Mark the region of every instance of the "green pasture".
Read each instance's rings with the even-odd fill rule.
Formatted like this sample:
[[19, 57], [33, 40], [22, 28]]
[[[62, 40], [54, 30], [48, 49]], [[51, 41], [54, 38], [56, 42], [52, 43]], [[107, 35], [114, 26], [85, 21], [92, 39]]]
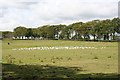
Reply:
[[[73, 41], [55, 40], [2, 40], [2, 54], [3, 74], [3, 78], [47, 78], [84, 78], [93, 77], [97, 78], [106, 77], [117, 77], [118, 69], [118, 43], [116, 42], [93, 42], [77, 41]], [[17, 48], [15, 49], [22, 48], [41, 47], [72, 47], [70, 46], [76, 47], [74, 46], [85, 47], [95, 47], [99, 49], [74, 49], [70, 50], [66, 49], [54, 50], [20, 50], [22, 51], [17, 50], [15, 51], [11, 49]], [[100, 49], [100, 47], [105, 47], [107, 48]], [[11, 44], [9, 45], [8, 46], [8, 41]]]

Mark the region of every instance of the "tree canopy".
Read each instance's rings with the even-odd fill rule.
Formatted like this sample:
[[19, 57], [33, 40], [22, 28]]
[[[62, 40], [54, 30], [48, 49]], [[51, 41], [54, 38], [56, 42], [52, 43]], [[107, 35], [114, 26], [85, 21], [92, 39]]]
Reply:
[[[41, 39], [39, 38], [46, 39], [63, 39], [80, 40], [92, 40], [89, 38], [93, 37], [93, 40], [115, 40], [116, 34], [115, 36], [116, 32], [118, 35], [120, 32], [120, 26], [119, 28], [120, 23], [120, 19], [119, 18], [115, 18], [111, 20], [110, 19], [102, 20], [95, 20], [89, 21], [85, 23], [81, 22], [77, 22], [69, 25], [68, 26], [66, 25], [61, 25], [63, 24], [57, 25], [46, 25], [36, 28], [27, 28], [23, 26], [16, 27], [14, 30], [14, 34], [12, 35], [16, 38], [18, 38], [22, 37], [23, 40], [23, 37], [27, 37], [29, 40], [30, 36], [32, 38], [37, 38]], [[3, 35], [4, 37], [6, 36], [4, 35]]]

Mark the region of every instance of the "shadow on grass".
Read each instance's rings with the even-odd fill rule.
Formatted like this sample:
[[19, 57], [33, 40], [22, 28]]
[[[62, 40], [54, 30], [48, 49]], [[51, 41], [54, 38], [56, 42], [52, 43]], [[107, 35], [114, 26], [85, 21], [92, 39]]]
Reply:
[[78, 74], [78, 72], [80, 72], [85, 71], [80, 67], [62, 67], [58, 66], [42, 65], [23, 65], [7, 64], [2, 64], [3, 76], [3, 80], [14, 79], [25, 79], [30, 80], [28, 79], [40, 80], [38, 79], [43, 78], [44, 80], [44, 78], [48, 79], [53, 78], [58, 79], [65, 78], [69, 78], [73, 79], [77, 78], [81, 79], [79, 78], [90, 78], [88, 79], [95, 78], [118, 78], [118, 75], [116, 74], [104, 74], [100, 73], [96, 74], [98, 73], [94, 74], [93, 73], [89, 74]]

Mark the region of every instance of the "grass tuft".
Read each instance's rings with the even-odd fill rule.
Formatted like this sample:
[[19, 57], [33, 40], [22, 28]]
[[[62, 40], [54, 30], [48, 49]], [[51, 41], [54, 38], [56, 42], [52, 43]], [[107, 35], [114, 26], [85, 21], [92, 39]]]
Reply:
[[98, 57], [96, 56], [92, 59], [98, 59]]
[[111, 58], [111, 56], [108, 56], [108, 58]]

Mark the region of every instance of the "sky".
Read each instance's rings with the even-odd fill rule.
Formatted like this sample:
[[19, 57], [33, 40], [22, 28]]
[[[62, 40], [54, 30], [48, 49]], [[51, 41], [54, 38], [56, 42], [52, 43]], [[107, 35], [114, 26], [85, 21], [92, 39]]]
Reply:
[[0, 31], [13, 31], [13, 29], [19, 26], [23, 26], [29, 28], [36, 28], [45, 25], [52, 25], [63, 24], [68, 25], [77, 22], [85, 22], [96, 19], [101, 19], [99, 20], [108, 19], [112, 19], [116, 17], [118, 17], [118, 4], [119, 0], [0, 0]]

